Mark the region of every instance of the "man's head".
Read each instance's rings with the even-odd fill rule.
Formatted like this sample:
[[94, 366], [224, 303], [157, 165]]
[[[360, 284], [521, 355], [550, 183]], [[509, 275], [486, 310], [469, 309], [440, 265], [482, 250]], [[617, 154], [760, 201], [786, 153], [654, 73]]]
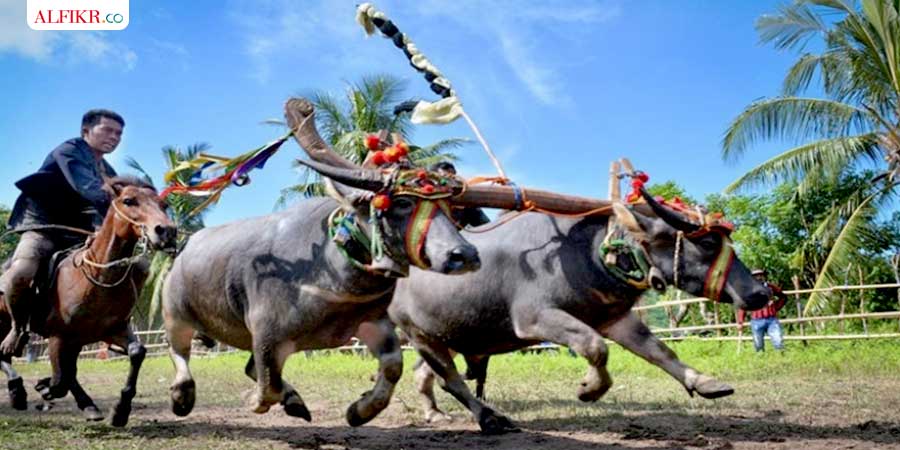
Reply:
[[751, 275], [758, 281], [763, 282], [767, 281], [767, 271], [763, 269], [758, 268], [751, 270]]
[[457, 174], [455, 166], [449, 162], [443, 161], [433, 164], [429, 169], [430, 171], [435, 172], [443, 176], [454, 176]]
[[110, 153], [114, 151], [120, 142], [123, 129], [125, 124], [123, 118], [118, 114], [112, 111], [103, 109], [93, 109], [83, 115], [81, 129], [81, 136], [95, 152], [102, 154]]

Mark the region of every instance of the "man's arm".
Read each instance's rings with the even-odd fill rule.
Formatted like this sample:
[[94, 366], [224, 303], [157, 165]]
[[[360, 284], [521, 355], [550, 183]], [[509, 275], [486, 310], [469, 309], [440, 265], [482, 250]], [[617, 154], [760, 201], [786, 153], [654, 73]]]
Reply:
[[776, 312], [780, 311], [787, 303], [787, 297], [779, 286], [772, 284], [769, 285], [773, 295], [776, 299], [773, 303]]
[[92, 156], [88, 155], [91, 159], [87, 160], [81, 151], [75, 145], [60, 148], [53, 152], [54, 159], [70, 186], [85, 199], [95, 207], [100, 215], [105, 215], [110, 201], [107, 193], [102, 189], [104, 182], [96, 170]]
[[742, 309], [738, 309], [736, 315], [737, 325], [742, 326], [744, 322], [746, 311]]

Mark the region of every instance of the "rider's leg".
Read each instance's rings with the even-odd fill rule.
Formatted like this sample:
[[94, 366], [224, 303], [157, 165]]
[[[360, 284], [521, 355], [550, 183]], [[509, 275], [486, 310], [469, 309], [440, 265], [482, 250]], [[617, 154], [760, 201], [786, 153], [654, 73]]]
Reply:
[[12, 328], [0, 345], [0, 353], [9, 355], [15, 353], [19, 339], [23, 336], [29, 318], [31, 307], [28, 299], [32, 293], [32, 285], [42, 262], [51, 255], [55, 247], [53, 241], [45, 235], [38, 232], [30, 231], [23, 234], [12, 258], [9, 269], [0, 276], [0, 289], [3, 293], [3, 297], [12, 320]]

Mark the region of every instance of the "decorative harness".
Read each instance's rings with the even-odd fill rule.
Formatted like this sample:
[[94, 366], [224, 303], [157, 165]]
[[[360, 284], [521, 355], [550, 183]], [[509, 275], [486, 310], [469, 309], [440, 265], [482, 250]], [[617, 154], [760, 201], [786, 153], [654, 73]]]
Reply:
[[[733, 224], [725, 219], [721, 213], [707, 213], [702, 207], [686, 205], [678, 196], [669, 202], [659, 197], [654, 200], [662, 205], [686, 217], [698, 220], [698, 230], [688, 233], [677, 231], [674, 254], [674, 265], [673, 284], [676, 289], [680, 287], [681, 256], [684, 238], [698, 238], [711, 233], [719, 233], [722, 242], [717, 255], [706, 274], [703, 290], [703, 296], [714, 301], [719, 301], [734, 261], [734, 249], [730, 235], [734, 228]], [[614, 221], [598, 250], [606, 268], [614, 277], [638, 290], [645, 290], [651, 287], [661, 292], [667, 287], [661, 273], [652, 263], [649, 253], [647, 238], [625, 228]], [[626, 197], [629, 209], [642, 198], [640, 192], [648, 178], [642, 171], [631, 174], [633, 191]]]
[[[353, 266], [363, 270], [375, 273], [380, 272], [371, 264], [387, 255], [396, 260], [398, 259], [384, 243], [385, 227], [383, 213], [390, 208], [390, 198], [399, 196], [416, 197], [417, 201], [404, 233], [403, 242], [409, 262], [423, 270], [430, 267], [424, 254], [425, 243], [427, 235], [434, 218], [440, 209], [448, 217], [452, 217], [450, 206], [446, 199], [457, 194], [465, 185], [457, 177], [445, 176], [421, 169], [411, 169], [393, 168], [384, 172], [387, 182], [385, 188], [373, 197], [369, 204], [368, 235], [360, 225], [355, 210], [349, 210], [345, 199], [339, 198], [341, 205], [330, 214], [328, 220], [328, 234], [343, 255]], [[367, 253], [362, 259], [352, 257], [352, 246], [362, 249]], [[387, 277], [392, 273], [381, 272]]]

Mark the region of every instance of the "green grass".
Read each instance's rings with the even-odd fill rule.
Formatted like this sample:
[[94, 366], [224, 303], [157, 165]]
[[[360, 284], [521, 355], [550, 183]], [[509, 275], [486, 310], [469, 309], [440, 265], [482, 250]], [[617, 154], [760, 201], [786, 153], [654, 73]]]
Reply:
[[[675, 438], [697, 426], [713, 426], [711, 433], [727, 436], [735, 416], [785, 423], [798, 436], [829, 436], [870, 420], [897, 424], [900, 418], [900, 341], [886, 341], [813, 343], [804, 348], [799, 342], [789, 342], [787, 352], [755, 354], [747, 342], [739, 354], [736, 343], [681, 342], [670, 345], [684, 362], [737, 388], [734, 396], [715, 401], [689, 397], [681, 386], [664, 372], [616, 346], [611, 346], [609, 369], [615, 383], [609, 394], [593, 405], [576, 401], [575, 390], [588, 365], [564, 351], [538, 354], [513, 353], [492, 358], [486, 390], [489, 402], [527, 429], [541, 434], [567, 430], [583, 433], [614, 433], [610, 439], [626, 439], [635, 427], [656, 428], [656, 421]], [[84, 422], [69, 396], [48, 413], [16, 412], [0, 404], [0, 448], [162, 449], [167, 448], [315, 448], [319, 439], [331, 440], [333, 435], [356, 436], [343, 422], [344, 409], [372, 386], [370, 376], [378, 368], [375, 359], [348, 354], [320, 353], [310, 358], [298, 353], [287, 362], [284, 375], [299, 391], [314, 414], [312, 425], [284, 417], [279, 408], [259, 417], [245, 410], [241, 394], [254, 386], [243, 374], [245, 352], [193, 359], [191, 367], [199, 389], [196, 411], [188, 420], [176, 419], [168, 410], [168, 388], [174, 372], [167, 357], [147, 359], [142, 370], [135, 410], [128, 428], [116, 430], [102, 424]], [[426, 436], [440, 431], [424, 429], [411, 373], [415, 354], [406, 352], [404, 373], [391, 406], [371, 423], [370, 433], [387, 426]], [[127, 372], [127, 362], [83, 360], [79, 366], [79, 379], [105, 412], [110, 408]], [[50, 371], [46, 362], [18, 366], [26, 380], [32, 405], [38, 399], [31, 386]], [[438, 403], [465, 427], [474, 428], [460, 404], [438, 388]], [[358, 448], [344, 443], [336, 448]]]

